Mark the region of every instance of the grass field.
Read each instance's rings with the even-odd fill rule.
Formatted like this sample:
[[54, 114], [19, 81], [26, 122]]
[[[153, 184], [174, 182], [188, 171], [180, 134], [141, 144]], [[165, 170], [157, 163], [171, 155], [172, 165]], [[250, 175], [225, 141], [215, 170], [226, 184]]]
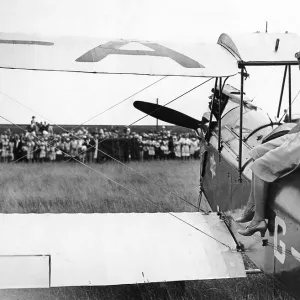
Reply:
[[[199, 161], [193, 161], [187, 162], [171, 161], [132, 163], [127, 166], [137, 170], [151, 180], [138, 175], [127, 167], [114, 163], [108, 163], [100, 165], [91, 165], [90, 168], [74, 163], [48, 164], [1, 164], [0, 181], [0, 207], [2, 213], [80, 213], [155, 212], [170, 211], [174, 212], [195, 211], [194, 207], [186, 202], [197, 205], [198, 199], [197, 195], [199, 180]], [[234, 279], [186, 282], [185, 293], [181, 289], [181, 285], [177, 283], [170, 283], [100, 287], [57, 288], [32, 290], [14, 290], [0, 291], [0, 299], [117, 299], [260, 299], [292, 299], [283, 291], [273, 285], [273, 281], [263, 274], [249, 276], [245, 279]], [[121, 185], [119, 185], [99, 175], [101, 172]]]

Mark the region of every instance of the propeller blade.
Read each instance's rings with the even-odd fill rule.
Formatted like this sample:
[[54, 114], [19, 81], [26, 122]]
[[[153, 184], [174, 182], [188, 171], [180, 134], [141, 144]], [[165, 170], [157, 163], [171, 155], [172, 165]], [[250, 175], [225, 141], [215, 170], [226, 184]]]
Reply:
[[167, 107], [152, 103], [141, 101], [135, 101], [133, 105], [134, 105], [134, 107], [143, 112], [151, 116], [160, 120], [180, 126], [192, 129], [196, 129], [200, 127], [201, 127], [201, 121], [200, 121], [182, 113]]

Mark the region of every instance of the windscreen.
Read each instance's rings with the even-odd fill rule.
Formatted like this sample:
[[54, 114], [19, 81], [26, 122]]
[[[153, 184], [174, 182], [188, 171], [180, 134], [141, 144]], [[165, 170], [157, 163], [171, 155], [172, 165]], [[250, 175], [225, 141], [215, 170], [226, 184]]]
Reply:
[[[248, 147], [249, 150], [257, 145], [261, 144], [263, 138], [273, 131], [276, 125], [272, 125], [271, 121], [268, 116], [265, 112], [258, 108], [256, 109], [244, 107], [243, 120], [243, 124], [242, 137], [244, 142]], [[229, 145], [232, 151], [238, 156], [239, 139], [240, 127], [240, 110], [239, 106], [229, 111], [222, 119], [222, 140]]]

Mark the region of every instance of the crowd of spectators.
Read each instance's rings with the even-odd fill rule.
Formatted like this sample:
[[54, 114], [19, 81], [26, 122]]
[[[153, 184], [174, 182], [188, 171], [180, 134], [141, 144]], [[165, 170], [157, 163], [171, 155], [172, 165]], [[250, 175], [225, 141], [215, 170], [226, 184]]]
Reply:
[[122, 130], [116, 129], [109, 130], [96, 128], [92, 131], [82, 126], [78, 128], [60, 133], [55, 133], [52, 126], [44, 122], [36, 122], [34, 117], [32, 117], [31, 123], [22, 134], [13, 133], [9, 128], [0, 137], [0, 152], [1, 162], [32, 162], [79, 161], [85, 163], [100, 163], [108, 160], [115, 159], [127, 162], [131, 160], [141, 161], [159, 159], [181, 159], [186, 160], [199, 158], [200, 150], [199, 140], [195, 135], [189, 134], [177, 134], [167, 130], [162, 126], [159, 132], [138, 133], [132, 132], [129, 127]]

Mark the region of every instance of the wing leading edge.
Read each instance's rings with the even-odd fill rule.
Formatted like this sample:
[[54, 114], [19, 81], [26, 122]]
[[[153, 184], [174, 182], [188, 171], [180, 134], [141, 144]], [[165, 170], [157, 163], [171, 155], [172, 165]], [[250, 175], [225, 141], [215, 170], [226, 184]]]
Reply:
[[200, 213], [175, 213], [176, 216], [198, 228], [202, 233], [187, 225], [168, 214], [160, 213], [132, 213], [128, 214], [1, 214], [0, 244], [0, 266], [12, 266], [8, 268], [0, 268], [0, 288], [28, 288], [70, 286], [105, 285], [133, 284], [138, 283], [223, 278], [246, 277], [245, 270], [241, 254], [225, 246], [235, 249], [235, 245], [224, 224], [215, 213], [204, 215]]
[[216, 44], [157, 42], [131, 40], [65, 37], [54, 37], [32, 36], [21, 34], [10, 34], [0, 33], [0, 68], [13, 69], [94, 73], [111, 74], [131, 74], [161, 76], [215, 77], [232, 76], [238, 72], [237, 64], [235, 59], [223, 46]]

